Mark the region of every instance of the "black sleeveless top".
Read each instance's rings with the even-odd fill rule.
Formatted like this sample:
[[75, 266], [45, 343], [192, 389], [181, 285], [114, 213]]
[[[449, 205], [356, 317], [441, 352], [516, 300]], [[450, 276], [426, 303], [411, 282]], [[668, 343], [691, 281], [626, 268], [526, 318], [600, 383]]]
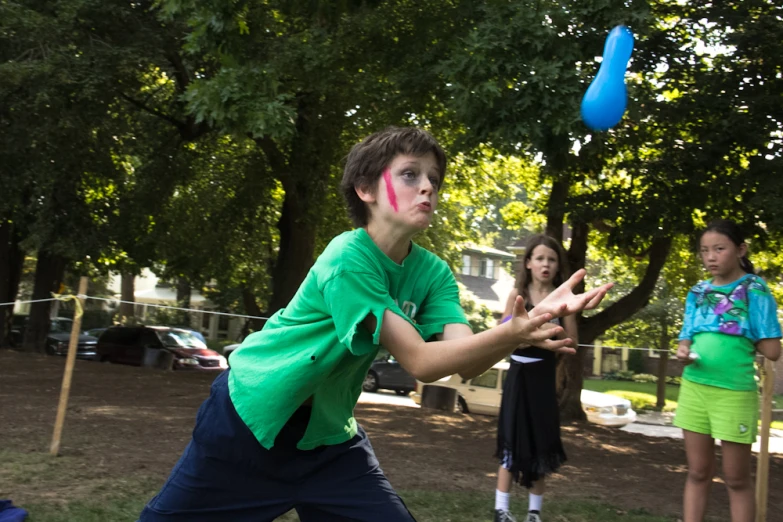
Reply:
[[[530, 346], [523, 348], [519, 348], [514, 351], [512, 355], [532, 358], [536, 358], [545, 360], [554, 359], [556, 355], [553, 351], [537, 347]], [[561, 324], [560, 317], [555, 317], [549, 322], [560, 326]], [[525, 307], [528, 312], [532, 310], [534, 306], [526, 302]], [[556, 340], [556, 337], [551, 338]]]

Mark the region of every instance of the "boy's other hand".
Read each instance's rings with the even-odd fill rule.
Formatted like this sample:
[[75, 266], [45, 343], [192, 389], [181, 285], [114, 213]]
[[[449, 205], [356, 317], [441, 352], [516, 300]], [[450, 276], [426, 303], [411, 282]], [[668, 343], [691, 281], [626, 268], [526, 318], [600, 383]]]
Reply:
[[536, 306], [532, 311], [532, 315], [536, 316], [539, 314], [550, 314], [555, 317], [574, 314], [584, 310], [589, 310], [595, 308], [602, 300], [608, 291], [613, 285], [613, 283], [608, 283], [594, 289], [585, 292], [581, 294], [574, 294], [573, 290], [583, 279], [586, 272], [583, 268], [573, 274], [569, 279], [553, 291]]
[[[574, 354], [573, 342], [570, 338], [553, 340], [552, 337], [563, 332], [563, 327], [547, 323], [554, 317], [548, 312], [533, 318], [529, 317], [524, 305], [524, 299], [517, 295], [512, 312], [512, 317], [509, 323], [516, 340], [521, 344], [532, 345], [559, 353]], [[562, 303], [561, 307], [564, 311], [566, 305]], [[563, 312], [559, 308], [555, 311]]]

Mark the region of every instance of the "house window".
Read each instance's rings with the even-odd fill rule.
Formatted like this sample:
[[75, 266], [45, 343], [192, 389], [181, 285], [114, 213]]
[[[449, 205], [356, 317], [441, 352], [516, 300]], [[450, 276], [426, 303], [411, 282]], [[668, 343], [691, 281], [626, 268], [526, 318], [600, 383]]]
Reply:
[[471, 273], [471, 257], [468, 255], [463, 254], [462, 259], [462, 269], [461, 273], [464, 275], [470, 275]]
[[494, 260], [489, 258], [481, 259], [480, 272], [480, 276], [487, 278], [494, 279]]

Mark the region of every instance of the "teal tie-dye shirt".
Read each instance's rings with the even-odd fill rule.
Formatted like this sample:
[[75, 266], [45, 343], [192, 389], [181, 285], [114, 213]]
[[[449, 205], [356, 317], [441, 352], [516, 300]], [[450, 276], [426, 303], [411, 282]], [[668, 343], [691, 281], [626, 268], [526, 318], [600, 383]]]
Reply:
[[713, 285], [710, 280], [695, 285], [689, 293], [686, 302], [683, 327], [678, 339], [692, 341], [691, 351], [699, 354], [699, 358], [684, 369], [683, 378], [697, 383], [735, 390], [756, 390], [754, 361], [756, 353], [755, 345], [760, 339], [781, 338], [781, 329], [777, 316], [777, 306], [766, 283], [756, 275], [748, 274], [733, 282], [720, 286]]
[[700, 282], [691, 289], [687, 297], [683, 325], [679, 340], [692, 340], [697, 333], [709, 332], [746, 337], [754, 344], [761, 339], [781, 337], [781, 329], [777, 315], [777, 305], [764, 280], [753, 274], [747, 274], [737, 280], [724, 286], [714, 286], [710, 280]]

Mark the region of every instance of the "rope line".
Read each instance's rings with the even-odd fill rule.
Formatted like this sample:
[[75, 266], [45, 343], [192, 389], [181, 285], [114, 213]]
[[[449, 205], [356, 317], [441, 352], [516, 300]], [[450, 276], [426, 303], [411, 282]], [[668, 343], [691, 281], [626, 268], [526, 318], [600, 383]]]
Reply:
[[241, 318], [267, 320], [270, 318], [268, 317], [247, 315], [207, 310], [187, 308], [173, 306], [122, 300], [113, 298], [104, 298], [95, 296], [83, 295], [71, 295], [51, 294], [57, 297], [43, 299], [31, 300], [27, 300], [5, 303], [0, 303], [0, 306], [9, 306], [55, 301], [65, 301], [74, 300], [77, 304], [81, 298], [107, 302], [112, 303], [117, 303], [139, 305], [156, 308], [198, 313]]

